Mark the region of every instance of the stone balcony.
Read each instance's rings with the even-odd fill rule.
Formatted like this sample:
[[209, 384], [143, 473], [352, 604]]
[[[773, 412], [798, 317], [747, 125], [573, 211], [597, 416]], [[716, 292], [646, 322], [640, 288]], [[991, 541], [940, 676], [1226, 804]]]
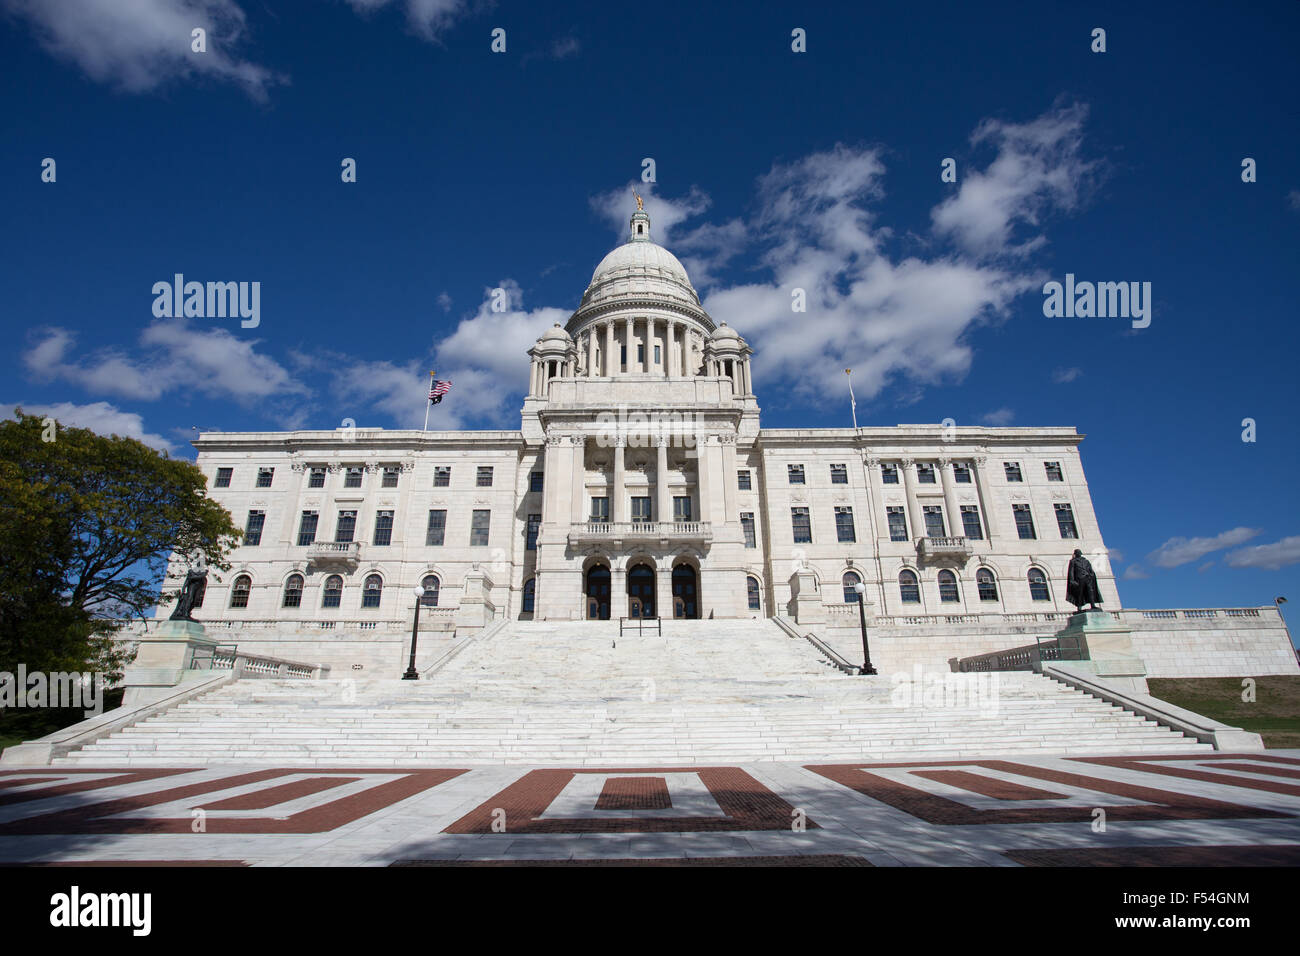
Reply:
[[917, 540], [918, 558], [921, 562], [945, 559], [965, 561], [972, 552], [970, 545], [965, 537], [938, 537], [926, 536]]
[[318, 541], [309, 546], [307, 556], [309, 562], [319, 565], [335, 565], [355, 568], [360, 560], [360, 542], [322, 542]]
[[643, 522], [588, 522], [572, 524], [568, 536], [569, 546], [589, 545], [596, 543], [608, 543], [618, 548], [625, 542], [654, 541], [667, 544], [688, 542], [698, 544], [711, 544], [713, 536], [711, 523], [696, 521], [662, 522], [647, 521]]

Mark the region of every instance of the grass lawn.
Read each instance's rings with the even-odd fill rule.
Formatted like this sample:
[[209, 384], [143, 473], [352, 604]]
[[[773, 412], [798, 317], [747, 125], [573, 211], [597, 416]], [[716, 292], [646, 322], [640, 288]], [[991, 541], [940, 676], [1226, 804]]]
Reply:
[[1255, 701], [1242, 700], [1244, 689], [1241, 678], [1148, 678], [1150, 693], [1157, 698], [1231, 725], [1260, 734], [1267, 748], [1300, 748], [1300, 675], [1275, 675], [1255, 678]]

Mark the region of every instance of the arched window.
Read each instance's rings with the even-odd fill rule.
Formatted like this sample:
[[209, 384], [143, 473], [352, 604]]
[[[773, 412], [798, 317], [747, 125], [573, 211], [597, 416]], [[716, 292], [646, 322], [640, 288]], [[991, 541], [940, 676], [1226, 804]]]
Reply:
[[304, 579], [302, 575], [294, 573], [287, 579], [283, 595], [282, 606], [286, 608], [296, 608], [301, 606]]
[[986, 568], [980, 568], [976, 575], [978, 593], [980, 601], [998, 601], [998, 595], [995, 576], [992, 571]]
[[751, 610], [760, 610], [761, 605], [760, 598], [760, 588], [758, 580], [751, 576], [747, 578], [747, 590], [748, 608]]
[[947, 570], [939, 571], [938, 578], [940, 601], [946, 603], [956, 603], [960, 601], [957, 578], [953, 572]]
[[230, 607], [235, 608], [247, 608], [249, 597], [251, 589], [251, 578], [246, 575], [239, 575], [234, 581], [231, 593]]
[[906, 604], [921, 604], [920, 590], [917, 576], [913, 571], [905, 569], [899, 575], [899, 582], [901, 601]]
[[860, 576], [855, 571], [847, 571], [842, 578], [842, 586], [843, 600], [847, 603], [856, 603], [858, 599], [858, 595], [855, 586], [861, 582]]
[[424, 592], [421, 598], [421, 605], [427, 607], [437, 607], [439, 603], [440, 581], [438, 577], [434, 575], [427, 575], [421, 581], [421, 586]]
[[376, 608], [380, 606], [383, 584], [381, 576], [377, 574], [372, 574], [366, 577], [363, 588], [362, 608]]
[[343, 578], [339, 575], [332, 575], [327, 578], [324, 586], [322, 606], [328, 608], [335, 608], [340, 607], [343, 584]]
[[1046, 576], [1042, 570], [1037, 568], [1030, 568], [1028, 574], [1028, 580], [1031, 597], [1034, 601], [1051, 601], [1051, 596]]
[[521, 611], [529, 613], [534, 612], [535, 606], [535, 597], [536, 585], [535, 578], [530, 578], [524, 584]]

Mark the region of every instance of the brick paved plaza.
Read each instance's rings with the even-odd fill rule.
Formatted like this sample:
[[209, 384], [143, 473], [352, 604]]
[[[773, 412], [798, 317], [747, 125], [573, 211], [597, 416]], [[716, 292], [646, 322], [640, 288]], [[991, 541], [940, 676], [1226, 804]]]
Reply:
[[1219, 753], [1116, 757], [1022, 757], [952, 761], [607, 768], [251, 769], [234, 767], [171, 769], [32, 768], [0, 772], [0, 864], [74, 865], [333, 866], [680, 864], [852, 866], [1297, 866], [1300, 860], [1300, 750], [1238, 755]]

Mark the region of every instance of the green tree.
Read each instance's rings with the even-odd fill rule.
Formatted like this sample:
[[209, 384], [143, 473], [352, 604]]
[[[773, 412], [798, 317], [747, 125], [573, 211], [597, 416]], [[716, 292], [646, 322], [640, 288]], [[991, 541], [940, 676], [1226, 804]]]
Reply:
[[102, 436], [86, 429], [58, 426], [16, 409], [16, 418], [0, 423], [0, 618], [0, 670], [13, 671], [19, 662], [30, 670], [115, 672], [124, 664], [119, 643], [112, 639], [122, 617], [138, 616], [157, 604], [171, 554], [203, 556], [210, 568], [228, 569], [225, 558], [242, 533], [226, 510], [206, 495], [206, 480], [195, 464], [171, 458], [131, 438]]

